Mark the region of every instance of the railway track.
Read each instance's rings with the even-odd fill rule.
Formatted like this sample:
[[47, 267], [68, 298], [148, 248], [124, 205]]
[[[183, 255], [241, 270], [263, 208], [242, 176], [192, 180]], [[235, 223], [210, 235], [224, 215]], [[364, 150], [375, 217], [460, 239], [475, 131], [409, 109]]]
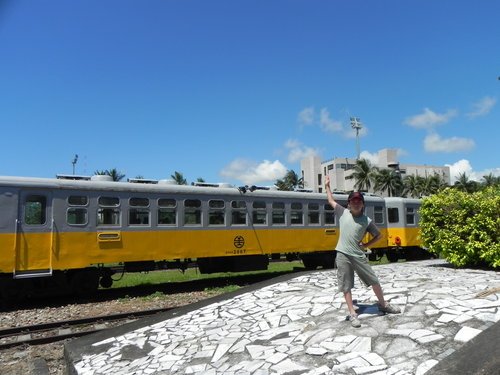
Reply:
[[51, 343], [70, 338], [79, 337], [97, 332], [118, 325], [136, 320], [141, 317], [149, 316], [174, 309], [171, 307], [167, 308], [154, 309], [101, 316], [79, 319], [62, 321], [10, 328], [0, 330], [0, 350], [23, 345], [38, 345]]

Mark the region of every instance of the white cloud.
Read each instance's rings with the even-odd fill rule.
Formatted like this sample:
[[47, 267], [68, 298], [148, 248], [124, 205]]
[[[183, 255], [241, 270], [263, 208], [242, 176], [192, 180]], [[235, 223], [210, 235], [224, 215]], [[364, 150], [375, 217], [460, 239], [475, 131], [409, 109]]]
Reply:
[[450, 169], [450, 179], [452, 185], [455, 181], [457, 181], [459, 175], [465, 173], [468, 177], [472, 176], [473, 173], [471, 163], [467, 160], [463, 159], [456, 162], [453, 164], [445, 164], [446, 167], [447, 165]]
[[298, 117], [298, 121], [301, 126], [308, 126], [313, 124], [314, 122], [315, 111], [313, 107], [308, 107], [299, 112]]
[[455, 110], [449, 110], [443, 114], [439, 114], [434, 112], [428, 108], [424, 108], [423, 112], [424, 113], [409, 117], [404, 120], [404, 124], [411, 126], [418, 129], [432, 129], [436, 125], [442, 124], [447, 122], [459, 113]]
[[496, 167], [498, 168], [493, 168], [484, 170], [480, 172], [476, 172], [476, 175], [480, 176], [480, 180], [484, 176], [491, 174], [496, 177], [500, 177], [500, 168]]
[[369, 160], [372, 165], [377, 165], [379, 160], [378, 156], [378, 152], [373, 154], [367, 151], [362, 151], [360, 154], [360, 158]]
[[473, 118], [483, 116], [488, 114], [495, 105], [496, 103], [496, 98], [494, 98], [486, 96], [477, 102], [473, 104], [474, 109], [471, 112], [467, 113], [467, 117]]
[[236, 159], [223, 169], [220, 173], [221, 176], [238, 180], [248, 185], [263, 183], [264, 182], [269, 183], [273, 183], [278, 179], [283, 177], [286, 173], [287, 169], [281, 162], [277, 160], [273, 162], [267, 160], [257, 163], [253, 161], [241, 159]]
[[483, 176], [489, 175], [490, 173], [494, 176], [500, 176], [500, 168], [487, 169], [479, 172], [474, 171], [469, 161], [464, 159], [463, 159], [451, 164], [444, 164], [450, 168], [450, 179], [452, 186], [458, 179], [459, 175], [465, 173], [470, 180], [479, 181], [483, 180]]
[[322, 108], [320, 114], [320, 126], [323, 131], [330, 133], [338, 132], [342, 130], [342, 123], [339, 121], [335, 120], [331, 120], [329, 111], [325, 108]]
[[323, 132], [332, 133], [342, 131], [343, 127], [341, 121], [335, 120], [330, 118], [330, 114], [327, 108], [322, 108], [319, 114], [319, 119], [314, 107], [308, 107], [300, 111], [298, 115], [298, 122], [301, 128], [308, 126], [319, 126]]
[[309, 147], [302, 145], [300, 141], [290, 139], [285, 142], [285, 147], [288, 151], [288, 155], [287, 160], [290, 163], [295, 163], [307, 157], [320, 155], [319, 149]]
[[424, 142], [424, 147], [425, 151], [430, 152], [446, 152], [446, 153], [472, 150], [475, 146], [475, 142], [471, 139], [457, 137], [453, 137], [445, 139], [440, 137], [437, 133], [431, 133], [425, 137]]

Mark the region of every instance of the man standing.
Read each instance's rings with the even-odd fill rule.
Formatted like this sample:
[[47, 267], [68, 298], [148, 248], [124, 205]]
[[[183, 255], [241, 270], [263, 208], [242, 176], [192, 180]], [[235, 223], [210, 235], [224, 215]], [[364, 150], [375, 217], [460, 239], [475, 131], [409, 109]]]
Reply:
[[[351, 324], [354, 328], [362, 326], [353, 305], [351, 289], [354, 287], [354, 271], [367, 286], [371, 286], [378, 300], [379, 310], [386, 313], [400, 313], [400, 309], [387, 303], [384, 299], [383, 292], [378, 279], [367, 259], [363, 249], [368, 248], [382, 238], [379, 230], [368, 216], [364, 215], [364, 196], [359, 192], [353, 192], [349, 194], [347, 209], [342, 206], [335, 201], [331, 192], [330, 185], [330, 180], [328, 175], [325, 180], [325, 187], [329, 203], [333, 208], [339, 221], [340, 236], [336, 248], [337, 253], [336, 257], [338, 281], [338, 290], [343, 293], [349, 311]], [[367, 242], [363, 242], [363, 238], [367, 232], [371, 235], [371, 239]]]

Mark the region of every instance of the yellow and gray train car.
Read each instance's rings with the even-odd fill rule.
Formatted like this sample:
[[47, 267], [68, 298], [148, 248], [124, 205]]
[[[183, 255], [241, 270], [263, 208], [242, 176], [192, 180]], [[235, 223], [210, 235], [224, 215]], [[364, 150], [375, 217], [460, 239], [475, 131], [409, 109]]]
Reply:
[[415, 260], [428, 258], [432, 255], [426, 250], [422, 246], [419, 227], [420, 218], [419, 209], [421, 205], [421, 200], [413, 198], [389, 197], [384, 198], [387, 216], [387, 243], [386, 254], [389, 261], [394, 262], [401, 258], [408, 260]]
[[[176, 185], [169, 181], [132, 180], [128, 182], [114, 182], [107, 176], [69, 176], [53, 178], [0, 177], [0, 293], [3, 298], [64, 291], [84, 294], [96, 290], [98, 286], [109, 287], [112, 283], [113, 266], [120, 265], [126, 273], [160, 269], [185, 268], [189, 265], [196, 265], [202, 273], [266, 269], [271, 258], [301, 259], [307, 268], [333, 267], [335, 256], [334, 248], [338, 238], [338, 222], [324, 194], [301, 192], [287, 192], [255, 187], [234, 187], [227, 184], [202, 184], [198, 186]], [[382, 230], [385, 240], [379, 242], [374, 254], [382, 255], [387, 248], [388, 227], [385, 199], [366, 195], [366, 212]], [[346, 205], [347, 195], [336, 194], [336, 200]]]

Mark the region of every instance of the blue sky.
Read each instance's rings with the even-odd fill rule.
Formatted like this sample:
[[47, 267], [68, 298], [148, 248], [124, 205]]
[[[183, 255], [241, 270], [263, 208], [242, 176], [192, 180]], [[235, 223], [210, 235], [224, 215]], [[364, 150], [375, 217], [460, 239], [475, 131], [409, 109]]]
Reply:
[[60, 173], [72, 174], [74, 154], [79, 154], [74, 173], [88, 176], [97, 170], [116, 168], [128, 177], [169, 178], [177, 170], [190, 182], [200, 177], [209, 182], [229, 182], [235, 184], [270, 184], [290, 169], [300, 173], [300, 159], [315, 153], [323, 160], [356, 156], [356, 141], [348, 117], [359, 117], [363, 125], [360, 140], [362, 155], [372, 159], [381, 148], [398, 148], [401, 163], [451, 166], [452, 177], [462, 172], [477, 180], [489, 172], [499, 177], [500, 73], [500, 1], [431, 0], [325, 1], [306, 0], [226, 1], [187, 0], [111, 1], [89, 0], [55, 1], [0, 0], [0, 125], [2, 132], [0, 154], [0, 175], [52, 177]]

